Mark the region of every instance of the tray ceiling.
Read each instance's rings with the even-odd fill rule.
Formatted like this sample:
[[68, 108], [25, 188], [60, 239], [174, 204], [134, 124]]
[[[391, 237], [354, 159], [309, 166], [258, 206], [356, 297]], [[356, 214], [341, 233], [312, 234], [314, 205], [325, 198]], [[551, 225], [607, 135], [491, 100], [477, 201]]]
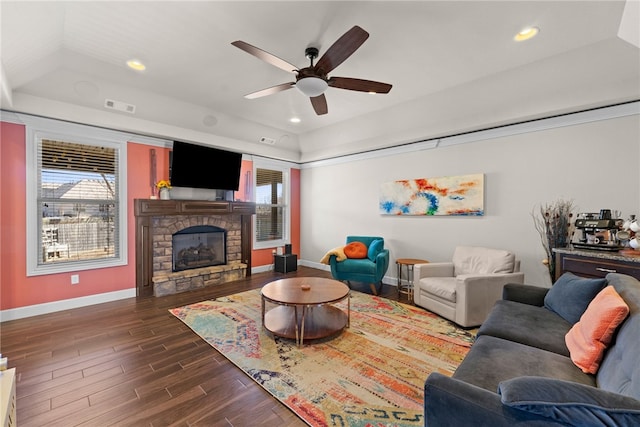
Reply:
[[[402, 1], [312, 2], [305, 1], [83, 2], [1, 2], [2, 108], [126, 130], [153, 136], [187, 140], [295, 161], [308, 161], [497, 125], [640, 99], [640, 48], [618, 37], [625, 1], [494, 1]], [[253, 100], [243, 98], [247, 93], [293, 80], [293, 75], [263, 62], [230, 45], [241, 39], [300, 67], [309, 65], [303, 50], [310, 45], [319, 48], [320, 54], [353, 25], [359, 25], [371, 34], [368, 40], [331, 75], [389, 82], [394, 86], [388, 95], [373, 95], [331, 88], [326, 91], [329, 114], [316, 116], [307, 97], [294, 89]], [[520, 44], [513, 41], [514, 33], [533, 24], [541, 29], [538, 37]], [[136, 107], [133, 113], [105, 108], [107, 98]], [[124, 62], [139, 57], [148, 67], [143, 73], [131, 71]], [[262, 137], [276, 142], [269, 145], [259, 143]], [[301, 123], [290, 123], [291, 117], [298, 117]]]

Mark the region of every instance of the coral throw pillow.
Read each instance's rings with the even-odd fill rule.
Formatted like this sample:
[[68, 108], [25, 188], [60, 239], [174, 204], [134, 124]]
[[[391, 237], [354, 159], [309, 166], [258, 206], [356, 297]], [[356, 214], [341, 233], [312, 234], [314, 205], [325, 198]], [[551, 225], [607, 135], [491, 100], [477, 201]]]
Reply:
[[598, 293], [588, 306], [578, 322], [573, 326], [565, 336], [565, 342], [569, 350], [571, 359], [583, 372], [593, 374], [597, 372], [605, 350], [611, 340], [616, 329], [628, 315], [629, 309], [624, 301], [611, 285], [606, 287]]
[[364, 243], [360, 242], [351, 242], [344, 247], [344, 251], [345, 255], [349, 258], [357, 258], [359, 259], [366, 258], [368, 254], [368, 248]]

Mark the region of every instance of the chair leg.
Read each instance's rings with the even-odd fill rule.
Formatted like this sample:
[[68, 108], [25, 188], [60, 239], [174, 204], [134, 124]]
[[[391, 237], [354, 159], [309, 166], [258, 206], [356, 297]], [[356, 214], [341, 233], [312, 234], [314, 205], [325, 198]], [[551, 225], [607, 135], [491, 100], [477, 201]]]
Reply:
[[370, 283], [370, 287], [374, 295], [376, 296], [378, 295], [378, 291], [375, 283]]

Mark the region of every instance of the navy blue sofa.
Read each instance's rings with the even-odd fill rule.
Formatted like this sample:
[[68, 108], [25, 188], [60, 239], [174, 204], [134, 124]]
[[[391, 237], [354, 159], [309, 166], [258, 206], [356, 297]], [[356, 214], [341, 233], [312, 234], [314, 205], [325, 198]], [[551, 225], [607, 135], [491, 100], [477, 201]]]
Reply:
[[[603, 285], [613, 286], [629, 307], [629, 315], [617, 330], [595, 375], [583, 373], [571, 360], [563, 338], [575, 322], [568, 321], [545, 306], [545, 297], [550, 289], [535, 286], [511, 284], [504, 286], [503, 299], [497, 302], [478, 332], [477, 338], [470, 351], [451, 378], [435, 372], [430, 375], [425, 384], [425, 426], [548, 426], [552, 425], [601, 426], [640, 426], [640, 282], [631, 276], [609, 272]], [[565, 294], [562, 299], [570, 311], [576, 299]], [[586, 307], [579, 307], [573, 316], [580, 314]]]

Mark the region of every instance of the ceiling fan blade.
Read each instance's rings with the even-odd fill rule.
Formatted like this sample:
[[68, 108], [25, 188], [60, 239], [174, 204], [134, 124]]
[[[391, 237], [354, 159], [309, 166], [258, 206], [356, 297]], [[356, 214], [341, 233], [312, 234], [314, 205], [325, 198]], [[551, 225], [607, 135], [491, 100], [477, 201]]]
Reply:
[[331, 87], [349, 90], [385, 94], [391, 90], [392, 86], [391, 84], [361, 79], [340, 77], [331, 77], [328, 81], [328, 85]]
[[369, 36], [369, 34], [359, 26], [354, 26], [339, 38], [324, 54], [318, 61], [315, 67], [317, 69], [321, 69], [326, 75], [334, 69], [355, 52], [366, 40]]
[[261, 49], [242, 41], [236, 41], [231, 43], [231, 44], [248, 53], [260, 59], [285, 71], [294, 73], [293, 72], [297, 71], [297, 67], [280, 58]]
[[320, 96], [310, 98], [313, 107], [317, 115], [323, 115], [328, 113], [328, 109], [325, 94], [318, 95]]
[[245, 95], [245, 98], [249, 99], [253, 99], [269, 95], [289, 89], [295, 86], [295, 82], [285, 83], [264, 89]]

